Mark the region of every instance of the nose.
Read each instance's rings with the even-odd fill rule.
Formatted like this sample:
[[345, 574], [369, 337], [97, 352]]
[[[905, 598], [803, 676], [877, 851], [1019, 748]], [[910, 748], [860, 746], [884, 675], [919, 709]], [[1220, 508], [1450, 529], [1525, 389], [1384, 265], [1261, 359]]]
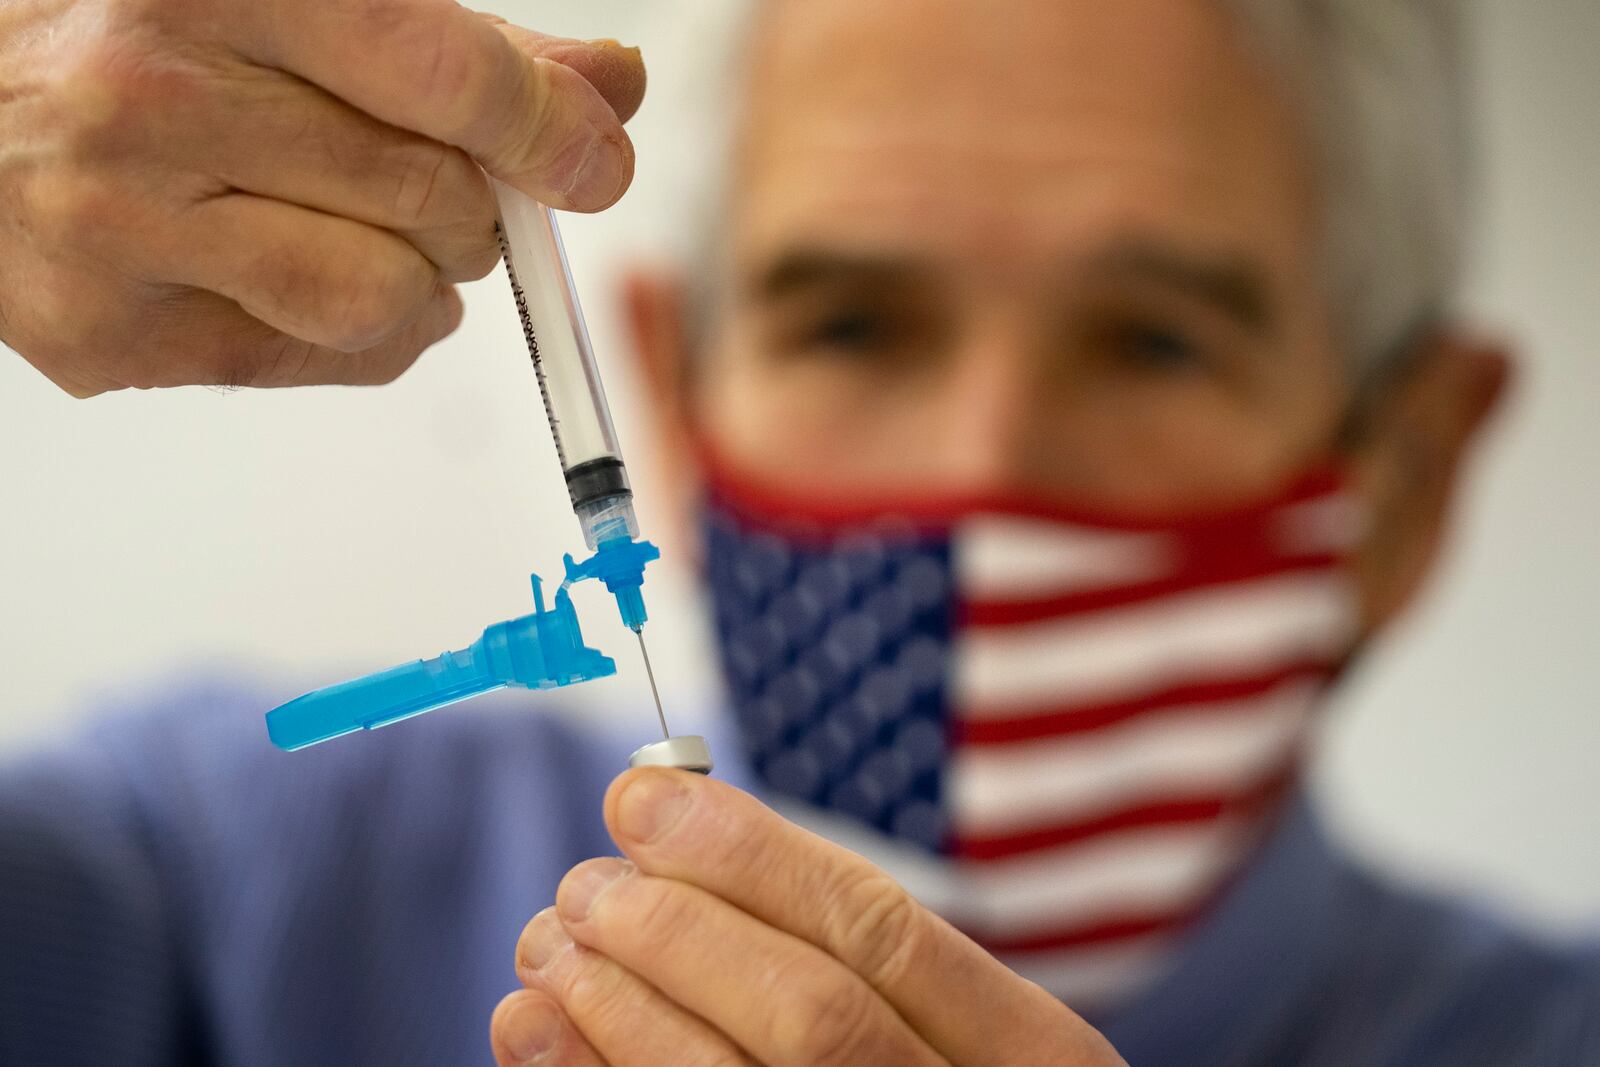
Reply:
[[951, 489], [979, 493], [1056, 487], [1063, 478], [1065, 457], [1051, 446], [1051, 426], [1062, 410], [1037, 348], [1021, 330], [997, 323], [976, 331], [958, 348], [940, 385], [926, 447]]

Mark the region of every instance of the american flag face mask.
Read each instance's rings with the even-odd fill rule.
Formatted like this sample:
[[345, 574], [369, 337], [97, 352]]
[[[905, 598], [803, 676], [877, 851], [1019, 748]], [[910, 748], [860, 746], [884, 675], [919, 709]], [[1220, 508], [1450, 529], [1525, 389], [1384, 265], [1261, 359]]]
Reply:
[[1350, 655], [1358, 626], [1347, 557], [1362, 533], [1361, 514], [1334, 468], [1310, 474], [1267, 499], [1220, 513], [1138, 522], [1031, 499], [817, 500], [751, 482], [714, 463], [706, 500], [707, 574], [732, 705], [752, 768], [780, 810], [870, 858], [1016, 970], [1083, 1010], [1109, 1007], [1158, 975], [1188, 925], [1206, 910], [1249, 858], [1291, 786], [1317, 700]]

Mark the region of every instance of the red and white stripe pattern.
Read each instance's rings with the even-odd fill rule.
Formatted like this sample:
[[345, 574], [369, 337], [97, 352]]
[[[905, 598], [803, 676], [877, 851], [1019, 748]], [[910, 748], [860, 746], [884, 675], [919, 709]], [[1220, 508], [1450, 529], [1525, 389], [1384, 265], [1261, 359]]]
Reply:
[[1185, 926], [1210, 905], [1247, 857], [1291, 782], [1312, 710], [1353, 643], [1356, 619], [1345, 559], [1362, 532], [1358, 514], [1334, 473], [1316, 473], [1268, 500], [1210, 515], [1151, 521], [1110, 517], [1030, 500], [817, 498], [750, 482], [708, 463], [715, 477], [706, 567], [735, 708], [755, 774], [793, 817], [870, 858], [1020, 972], [1082, 1009], [1106, 1008], [1160, 971]]
[[1158, 971], [1170, 943], [1236, 872], [1293, 776], [1311, 710], [1353, 642], [1356, 612], [1341, 560], [1361, 531], [1353, 507], [1331, 480], [1318, 480], [1276, 505], [1165, 529], [1076, 529], [1045, 518], [978, 516], [957, 527], [954, 548], [963, 619], [953, 651], [951, 755], [944, 782], [954, 885], [936, 893], [949, 917], [1025, 976], [1084, 1007], [1114, 1001]]

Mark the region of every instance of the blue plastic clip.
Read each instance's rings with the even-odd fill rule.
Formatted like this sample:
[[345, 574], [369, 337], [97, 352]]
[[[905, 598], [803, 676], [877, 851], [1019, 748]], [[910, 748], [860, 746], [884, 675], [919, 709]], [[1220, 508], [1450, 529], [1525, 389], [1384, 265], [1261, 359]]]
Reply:
[[431, 660], [420, 660], [307, 694], [266, 714], [269, 737], [280, 748], [294, 750], [362, 729], [369, 730], [507, 686], [547, 690], [613, 674], [615, 661], [584, 644], [577, 617], [565, 585], [556, 592], [553, 610], [546, 611], [539, 576], [531, 576], [536, 613], [487, 627], [480, 639], [463, 651], [447, 652]]
[[637, 541], [624, 536], [600, 542], [594, 555], [581, 563], [576, 563], [571, 553], [564, 556], [566, 586], [590, 578], [599, 579], [616, 598], [623, 623], [637, 633], [648, 619], [642, 596], [642, 586], [646, 564], [660, 558], [659, 548], [647, 541]]

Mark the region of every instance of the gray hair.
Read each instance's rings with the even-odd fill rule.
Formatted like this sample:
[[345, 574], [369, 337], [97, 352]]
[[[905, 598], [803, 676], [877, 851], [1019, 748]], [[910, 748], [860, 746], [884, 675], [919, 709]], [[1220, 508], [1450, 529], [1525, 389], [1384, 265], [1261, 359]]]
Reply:
[[[1278, 74], [1305, 116], [1323, 187], [1324, 270], [1344, 345], [1363, 377], [1452, 307], [1464, 258], [1470, 152], [1464, 72], [1464, 15], [1457, 0], [1219, 0], [1236, 14], [1248, 40]], [[638, 190], [652, 190], [646, 210], [669, 228], [658, 234], [665, 252], [708, 267], [707, 241], [719, 233], [730, 151], [740, 116], [743, 44], [760, 0], [678, 0], [671, 5], [671, 24], [651, 54], [652, 96], [672, 110], [672, 121], [645, 133]]]

